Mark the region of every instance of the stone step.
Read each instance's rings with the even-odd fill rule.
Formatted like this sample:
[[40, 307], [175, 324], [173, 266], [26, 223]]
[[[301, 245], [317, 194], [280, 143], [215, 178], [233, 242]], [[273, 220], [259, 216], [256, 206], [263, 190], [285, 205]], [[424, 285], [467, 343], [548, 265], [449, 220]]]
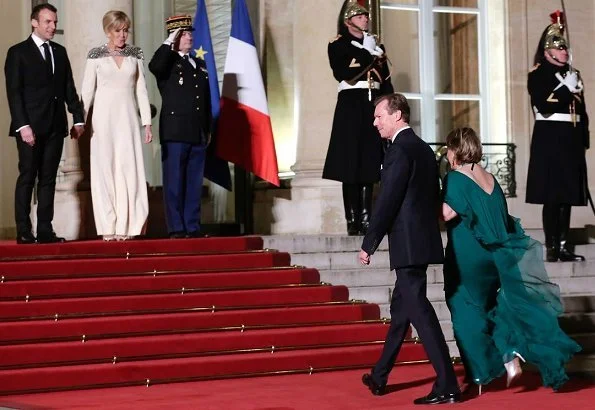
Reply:
[[[445, 320], [450, 321], [451, 317], [450, 312], [445, 301], [435, 301], [431, 302], [434, 309], [439, 320]], [[384, 304], [379, 304], [381, 317], [390, 319], [390, 306], [389, 302]]]
[[460, 355], [458, 347], [456, 344], [456, 341], [452, 340], [454, 341], [447, 341], [447, 345], [449, 349], [450, 355], [452, 358], [456, 358], [460, 357]]
[[[440, 321], [440, 325], [446, 341], [449, 342], [454, 341], [454, 333], [452, 327], [452, 325], [450, 321]], [[414, 326], [413, 329], [413, 336], [419, 336]], [[422, 342], [423, 344], [423, 339]]]
[[566, 366], [567, 371], [569, 374], [587, 378], [591, 380], [595, 380], [595, 354], [579, 354], [574, 356]]
[[[547, 263], [546, 268], [548, 271], [548, 275], [552, 281], [561, 285], [564, 284], [562, 288], [562, 292], [579, 292], [584, 293], [590, 290], [595, 291], [595, 261], [589, 261], [585, 262], [565, 263]], [[361, 267], [360, 268], [354, 267], [350, 269], [322, 269], [318, 268], [321, 276], [321, 281], [334, 284], [341, 284], [352, 287], [381, 285], [394, 286], [396, 275], [387, 268]], [[443, 284], [443, 270], [441, 265], [429, 265], [427, 272], [427, 278], [428, 284]], [[573, 281], [578, 278], [582, 278], [577, 283], [581, 286], [586, 282], [588, 287], [576, 290], [566, 290], [570, 278]], [[305, 266], [316, 267], [312, 265]]]
[[[370, 265], [366, 267], [362, 267], [357, 258], [357, 251], [326, 252], [322, 251], [309, 253], [295, 253], [291, 252], [291, 264], [300, 265], [316, 268], [320, 270], [330, 270], [353, 269], [359, 268], [364, 269], [384, 269], [389, 270], [390, 264], [389, 254], [387, 250], [379, 250], [372, 256]], [[595, 276], [595, 244], [578, 246], [576, 252], [585, 256], [588, 260], [584, 262], [546, 262], [545, 265], [550, 276], [578, 276], [587, 273]], [[441, 265], [430, 265], [430, 268], [438, 269], [442, 270]]]
[[576, 295], [566, 295], [562, 297], [563, 302], [564, 306], [564, 312], [567, 313], [595, 312], [595, 294], [578, 294]]
[[[356, 268], [350, 269], [335, 269], [319, 270], [321, 281], [330, 283], [345, 284], [349, 286], [360, 286], [389, 285], [394, 286], [396, 278], [395, 272], [391, 271], [387, 268], [369, 268], [371, 267], [360, 268]], [[433, 283], [443, 283], [442, 265], [430, 265], [427, 271], [427, 280], [428, 284]]]
[[595, 333], [576, 333], [574, 334], [570, 334], [570, 337], [576, 341], [583, 349], [581, 353], [584, 354], [595, 354]]
[[576, 333], [580, 333], [591, 332], [595, 333], [595, 312], [590, 312], [588, 313], [566, 313], [559, 318], [560, 325], [564, 331], [569, 334]]
[[[327, 252], [356, 252], [360, 250], [363, 238], [362, 236], [332, 235], [319, 234], [321, 235], [277, 235], [263, 236], [264, 244], [264, 248], [276, 249], [286, 251], [293, 254]], [[595, 245], [595, 226], [589, 226], [588, 229], [571, 229], [569, 236], [569, 243], [573, 243], [577, 245], [575, 250], [579, 253], [588, 251], [593, 248], [588, 245]], [[538, 229], [527, 229], [526, 233], [539, 242], [544, 243], [544, 235], [542, 230]], [[378, 250], [388, 250], [388, 242], [386, 236], [379, 246]], [[442, 238], [443, 244], [447, 244], [446, 232], [442, 231]], [[591, 251], [591, 256], [595, 259], [595, 252]]]
[[[352, 299], [363, 299], [370, 303], [385, 304], [390, 303], [393, 289], [392, 285], [378, 286], [352, 287], [349, 288], [349, 297]], [[427, 287], [427, 296], [430, 301], [443, 301], [445, 300], [443, 288], [443, 284], [429, 284]]]

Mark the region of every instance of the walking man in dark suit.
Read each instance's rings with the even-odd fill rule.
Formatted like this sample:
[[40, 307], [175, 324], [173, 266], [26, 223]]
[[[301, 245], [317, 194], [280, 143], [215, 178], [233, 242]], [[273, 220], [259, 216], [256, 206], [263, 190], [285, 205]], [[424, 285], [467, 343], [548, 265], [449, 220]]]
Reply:
[[162, 99], [159, 130], [162, 153], [162, 166], [164, 201], [167, 224], [170, 238], [202, 237], [200, 225], [201, 197], [207, 146], [210, 141], [211, 113], [209, 82], [205, 62], [189, 54], [193, 44], [191, 16], [173, 16], [166, 21], [166, 26], [169, 36], [157, 50], [149, 64], [150, 71], [155, 75]]
[[[84, 132], [84, 118], [83, 109], [76, 91], [69, 60], [65, 48], [51, 41], [55, 34], [57, 22], [57, 9], [48, 3], [35, 6], [31, 14], [32, 34], [28, 39], [11, 47], [8, 51], [5, 63], [5, 73], [8, 102], [11, 115], [10, 136], [16, 137], [19, 160], [19, 176], [16, 183], [15, 196], [15, 214], [18, 244], [65, 242], [63, 238], [56, 236], [52, 226], [56, 177], [62, 153], [64, 136], [68, 135], [68, 125], [65, 108], [65, 103], [73, 117], [75, 125], [71, 131], [72, 138], [77, 138]], [[37, 192], [37, 239], [32, 233], [32, 226], [30, 218], [32, 193], [36, 177], [38, 181]]]
[[452, 403], [460, 401], [460, 392], [445, 340], [434, 310], [426, 296], [427, 281], [426, 272], [428, 264], [443, 262], [443, 249], [438, 221], [439, 199], [438, 170], [433, 151], [409, 126], [410, 108], [404, 95], [396, 93], [378, 98], [375, 103], [374, 123], [382, 138], [390, 140], [391, 144], [385, 154], [381, 178], [381, 191], [376, 203], [370, 225], [359, 253], [359, 261], [366, 266], [370, 263], [370, 257], [376, 250], [386, 233], [389, 239], [390, 270], [395, 269], [397, 278], [391, 301], [391, 322], [381, 357], [370, 374], [364, 374], [362, 380], [375, 396], [384, 394], [386, 383], [410, 324], [415, 326], [437, 375], [437, 379], [429, 395], [415, 400], [414, 404], [431, 404]]

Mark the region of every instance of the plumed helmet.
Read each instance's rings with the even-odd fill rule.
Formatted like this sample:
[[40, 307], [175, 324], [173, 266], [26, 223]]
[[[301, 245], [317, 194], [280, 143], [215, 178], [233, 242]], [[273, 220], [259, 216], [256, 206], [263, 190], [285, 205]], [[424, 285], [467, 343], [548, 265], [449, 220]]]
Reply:
[[369, 16], [369, 11], [364, 7], [359, 4], [356, 0], [353, 0], [349, 2], [345, 8], [343, 15], [343, 20], [345, 21], [355, 16], [364, 14]]
[[557, 10], [550, 15], [552, 22], [546, 29], [543, 46], [544, 50], [551, 49], [566, 49], [568, 46], [566, 40], [564, 36], [564, 27], [565, 21], [563, 11]]

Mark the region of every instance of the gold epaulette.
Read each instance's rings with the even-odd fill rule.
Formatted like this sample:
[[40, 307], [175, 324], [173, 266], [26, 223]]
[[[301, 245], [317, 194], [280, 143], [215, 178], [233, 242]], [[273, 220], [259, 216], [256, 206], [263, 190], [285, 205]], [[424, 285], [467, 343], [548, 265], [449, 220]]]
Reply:
[[534, 65], [529, 71], [530, 72], [532, 72], [536, 70], [540, 65], [540, 63], [538, 63]]
[[339, 39], [341, 36], [341, 34], [338, 35], [334, 38], [329, 41], [329, 43], [332, 43]]

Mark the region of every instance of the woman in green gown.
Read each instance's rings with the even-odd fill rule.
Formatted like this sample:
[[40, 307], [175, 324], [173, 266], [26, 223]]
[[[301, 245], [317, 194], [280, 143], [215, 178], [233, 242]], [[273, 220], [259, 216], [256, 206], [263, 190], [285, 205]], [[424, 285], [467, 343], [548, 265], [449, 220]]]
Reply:
[[522, 373], [519, 359], [533, 363], [540, 370], [543, 384], [556, 390], [569, 379], [563, 367], [573, 354], [581, 350], [580, 346], [565, 334], [558, 325], [558, 316], [563, 312], [558, 285], [549, 281], [543, 261], [542, 245], [525, 234], [518, 220], [509, 215], [504, 194], [494, 177], [477, 164], [482, 158], [481, 142], [474, 131], [469, 128], [454, 129], [447, 137], [448, 159], [453, 170], [446, 176], [444, 184], [444, 202], [442, 212], [446, 222], [448, 238], [444, 266], [444, 274], [446, 301], [451, 313], [454, 332], [466, 373], [466, 379], [481, 386], [507, 372], [507, 387]]

